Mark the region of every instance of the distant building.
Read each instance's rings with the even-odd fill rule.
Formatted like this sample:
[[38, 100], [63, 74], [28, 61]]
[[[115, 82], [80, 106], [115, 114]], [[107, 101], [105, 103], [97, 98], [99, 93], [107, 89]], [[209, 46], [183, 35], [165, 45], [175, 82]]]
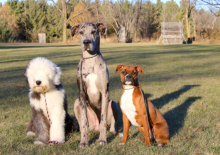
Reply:
[[162, 22], [161, 25], [161, 35], [158, 41], [158, 44], [162, 38], [162, 43], [165, 44], [182, 44], [184, 40], [187, 43], [183, 34], [183, 26], [182, 22]]

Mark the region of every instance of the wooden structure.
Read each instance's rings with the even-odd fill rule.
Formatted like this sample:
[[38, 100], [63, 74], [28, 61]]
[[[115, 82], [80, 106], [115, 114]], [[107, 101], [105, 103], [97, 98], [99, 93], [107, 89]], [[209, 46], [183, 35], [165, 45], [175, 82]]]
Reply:
[[183, 34], [183, 24], [180, 22], [162, 22], [161, 25], [161, 35], [158, 41], [158, 44], [162, 38], [162, 43], [165, 44], [182, 44], [184, 40], [186, 44], [187, 43]]
[[46, 43], [46, 34], [44, 33], [38, 33], [38, 39], [39, 43]]

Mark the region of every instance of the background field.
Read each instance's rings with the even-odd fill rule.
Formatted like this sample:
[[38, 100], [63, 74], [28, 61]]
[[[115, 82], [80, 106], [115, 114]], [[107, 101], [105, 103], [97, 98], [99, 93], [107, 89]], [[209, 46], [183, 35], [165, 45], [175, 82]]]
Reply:
[[[137, 44], [118, 44], [101, 44], [101, 50], [109, 69], [110, 75], [110, 98], [115, 100], [118, 104], [122, 90], [119, 77], [119, 73], [115, 74], [115, 69], [118, 64], [133, 65], [141, 65], [144, 69], [144, 75], [139, 75], [139, 81], [146, 95], [163, 114], [169, 125], [171, 135], [169, 144], [164, 148], [159, 148], [155, 146], [144, 146], [144, 136], [138, 131], [136, 127], [131, 126], [128, 141], [125, 146], [119, 146], [121, 139], [119, 136], [113, 136], [108, 131], [108, 145], [104, 147], [99, 146], [96, 142], [98, 138], [98, 133], [89, 131], [90, 145], [87, 149], [79, 149], [80, 133], [76, 132], [69, 134], [66, 138], [66, 143], [58, 146], [48, 147], [35, 146], [33, 143], [34, 139], [26, 137], [25, 129], [31, 117], [31, 112], [28, 100], [28, 88], [23, 75], [26, 67], [31, 59], [40, 56], [48, 58], [61, 67], [63, 73], [61, 79], [66, 91], [69, 105], [69, 112], [73, 116], [73, 104], [78, 95], [78, 90], [76, 84], [76, 68], [81, 55], [80, 44], [73, 44], [65, 46], [57, 44], [12, 44], [0, 44], [0, 154], [103, 154], [159, 154], [163, 155], [186, 154], [220, 154], [220, 105], [219, 101], [220, 91], [220, 45], [173, 45], [167, 46], [159, 45]], [[120, 120], [116, 126], [121, 130]]]

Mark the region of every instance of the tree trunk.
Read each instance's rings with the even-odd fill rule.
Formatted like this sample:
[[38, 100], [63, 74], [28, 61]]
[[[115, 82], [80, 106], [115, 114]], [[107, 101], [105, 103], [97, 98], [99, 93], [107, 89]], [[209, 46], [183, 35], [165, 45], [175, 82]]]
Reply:
[[189, 14], [189, 9], [187, 6], [186, 11], [186, 27], [187, 33], [188, 43], [191, 43], [191, 38], [190, 31], [190, 27]]
[[67, 8], [66, 4], [66, 0], [62, 0], [62, 6], [63, 20], [63, 44], [67, 44], [67, 38], [66, 34], [67, 30], [67, 13], [66, 8]]
[[194, 39], [196, 39], [196, 22], [194, 20]]

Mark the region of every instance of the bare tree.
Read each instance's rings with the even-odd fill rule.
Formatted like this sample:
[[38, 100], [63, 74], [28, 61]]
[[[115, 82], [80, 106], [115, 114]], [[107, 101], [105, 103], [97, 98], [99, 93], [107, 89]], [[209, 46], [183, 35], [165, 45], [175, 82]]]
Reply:
[[182, 6], [185, 7], [185, 16], [186, 26], [188, 41], [190, 40], [191, 36], [191, 31], [190, 22], [193, 10], [195, 9], [197, 0], [183, 0], [182, 2]]
[[[100, 9], [100, 11], [103, 17], [106, 21], [108, 23], [112, 26], [114, 30], [117, 35], [118, 39], [119, 42], [123, 42], [135, 36], [135, 32], [136, 33], [139, 20], [141, 11], [142, 0], [129, 1], [127, 0], [118, 0], [116, 1], [110, 0], [103, 4], [103, 8]], [[122, 39], [125, 38], [121, 36], [125, 35], [126, 39]]]
[[58, 9], [61, 14], [63, 18], [63, 44], [67, 44], [67, 34], [66, 36], [67, 30], [67, 24], [69, 21], [69, 20], [74, 18], [82, 14], [89, 9], [93, 8], [91, 7], [93, 6], [88, 7], [90, 6], [87, 6], [87, 9], [84, 10], [85, 11], [80, 12], [79, 13], [75, 15], [70, 17], [71, 18], [67, 18], [67, 4], [66, 0], [61, 0], [62, 8], [61, 10], [57, 5], [54, 0], [51, 0], [54, 6]]
[[203, 3], [204, 1], [204, 3], [209, 5], [220, 9], [220, 0], [201, 0]]

